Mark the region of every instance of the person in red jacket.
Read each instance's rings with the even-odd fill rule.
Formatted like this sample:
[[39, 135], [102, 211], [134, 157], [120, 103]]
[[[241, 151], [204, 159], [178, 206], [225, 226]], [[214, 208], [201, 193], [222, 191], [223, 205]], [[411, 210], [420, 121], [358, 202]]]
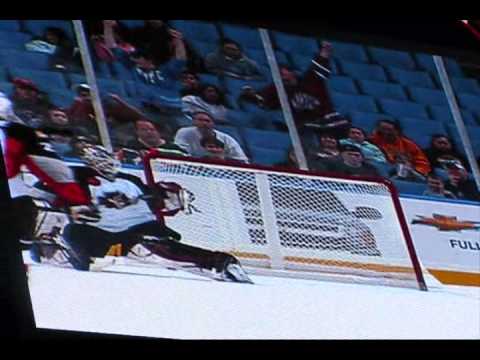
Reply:
[[413, 170], [422, 175], [425, 176], [431, 171], [431, 166], [427, 157], [420, 148], [420, 147], [411, 140], [403, 136], [400, 125], [394, 121], [384, 119], [379, 121], [370, 139], [370, 141], [379, 147], [384, 152], [389, 163], [397, 165], [405, 165], [412, 168], [411, 169], [407, 169], [402, 166], [402, 171]]
[[[349, 121], [346, 119], [334, 109], [326, 84], [331, 72], [329, 62], [331, 54], [332, 48], [330, 43], [323, 41], [321, 49], [317, 56], [312, 60], [311, 65], [304, 75], [300, 77], [297, 73], [287, 66], [283, 65], [280, 66], [280, 74], [288, 97], [295, 121], [300, 132], [304, 133], [305, 128], [311, 128], [319, 130], [327, 130], [330, 132], [338, 130], [339, 136], [348, 129]], [[281, 109], [280, 101], [274, 83], [257, 92], [251, 87], [245, 86], [239, 100], [256, 103], [260, 107], [273, 110]]]

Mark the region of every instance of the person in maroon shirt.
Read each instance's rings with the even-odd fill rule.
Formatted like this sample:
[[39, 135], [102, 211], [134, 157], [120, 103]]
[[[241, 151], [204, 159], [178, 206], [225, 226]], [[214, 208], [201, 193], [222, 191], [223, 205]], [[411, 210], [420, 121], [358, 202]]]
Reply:
[[[330, 68], [329, 61], [332, 49], [330, 43], [323, 41], [321, 49], [317, 56], [313, 59], [309, 68], [301, 77], [289, 67], [284, 65], [280, 65], [280, 73], [290, 104], [297, 127], [301, 133], [306, 133], [305, 128], [314, 129], [321, 131], [335, 132], [340, 138], [348, 128], [350, 122], [337, 112], [336, 112], [331, 101], [327, 86], [327, 81], [330, 75]], [[277, 93], [275, 85], [272, 84], [259, 91], [254, 90], [251, 86], [245, 86], [239, 99], [242, 101], [252, 102], [265, 109], [276, 110], [281, 108], [280, 100]]]

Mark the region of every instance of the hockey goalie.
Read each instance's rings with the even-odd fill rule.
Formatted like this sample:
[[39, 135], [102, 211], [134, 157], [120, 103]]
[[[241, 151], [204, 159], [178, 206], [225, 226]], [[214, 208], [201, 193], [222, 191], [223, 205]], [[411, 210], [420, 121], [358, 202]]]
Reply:
[[[50, 260], [57, 251], [77, 270], [89, 271], [97, 258], [103, 258], [114, 250], [117, 255], [144, 259], [148, 258], [152, 263], [194, 272], [217, 280], [235, 282], [252, 283], [236, 258], [229, 254], [202, 249], [181, 243], [181, 235], [172, 229], [168, 228], [158, 215], [172, 216], [184, 207], [181, 187], [172, 183], [158, 183], [153, 189], [147, 186], [136, 176], [119, 172], [119, 168], [112, 154], [100, 146], [89, 146], [83, 149], [81, 157], [86, 166], [68, 167], [53, 154], [43, 150], [41, 161], [42, 170], [32, 162], [29, 147], [25, 141], [39, 142], [29, 129], [17, 126], [7, 131], [6, 152], [6, 161], [11, 167], [9, 178], [15, 179], [21, 165], [26, 165], [41, 180], [35, 188], [56, 208], [65, 209], [70, 220], [63, 229], [62, 243], [50, 244], [38, 239], [32, 242], [31, 250], [33, 259], [41, 262]], [[36, 211], [32, 210], [31, 201], [24, 200], [15, 202], [20, 209], [15, 210], [24, 217], [32, 218], [36, 216]], [[52, 178], [51, 173], [63, 174], [65, 179]], [[19, 148], [23, 157], [18, 158]], [[38, 161], [37, 154], [32, 156]], [[29, 198], [24, 194], [21, 199]]]

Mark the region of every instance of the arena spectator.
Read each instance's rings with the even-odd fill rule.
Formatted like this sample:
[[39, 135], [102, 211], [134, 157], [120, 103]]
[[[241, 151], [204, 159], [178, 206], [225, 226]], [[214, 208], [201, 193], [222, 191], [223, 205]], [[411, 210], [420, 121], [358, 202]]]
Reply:
[[432, 171], [427, 177], [427, 185], [428, 187], [423, 194], [423, 195], [427, 196], [444, 198], [455, 199], [457, 198], [452, 192], [445, 189], [445, 185], [442, 179]]
[[201, 96], [201, 84], [198, 75], [194, 72], [187, 70], [182, 72], [180, 79], [182, 86], [180, 90], [180, 97], [191, 96]]
[[345, 139], [340, 139], [340, 145], [351, 145], [358, 146], [362, 152], [366, 162], [373, 162], [384, 163], [387, 161], [383, 152], [376, 146], [367, 140], [367, 136], [364, 130], [358, 127], [351, 127], [348, 131], [348, 137]]
[[477, 188], [475, 182], [469, 178], [467, 170], [460, 164], [456, 163], [449, 166], [448, 171], [448, 180], [445, 184], [445, 189], [449, 191], [455, 195], [458, 199], [462, 199], [476, 201], [480, 201], [480, 193]]
[[195, 112], [209, 112], [217, 123], [228, 123], [226, 116], [228, 108], [228, 105], [226, 101], [225, 96], [219, 88], [214, 85], [206, 84], [201, 86], [199, 96], [190, 95], [182, 98], [183, 107], [182, 108], [183, 112], [190, 118]]
[[48, 111], [52, 106], [46, 94], [40, 91], [34, 83], [27, 79], [16, 78], [13, 81], [15, 88], [14, 92], [11, 98], [13, 105], [13, 110], [16, 116], [21, 119], [24, 124], [35, 128], [39, 127], [45, 120], [48, 116]]
[[46, 127], [41, 129], [42, 132], [48, 136], [48, 142], [53, 150], [61, 157], [70, 157], [75, 156], [74, 151], [72, 144], [74, 137], [74, 133], [69, 129], [63, 128], [65, 129]]
[[74, 125], [78, 125], [87, 127], [90, 129], [96, 129], [95, 117], [95, 113], [93, 105], [90, 91], [90, 87], [86, 84], [80, 84], [76, 86], [76, 91], [77, 95], [74, 100], [74, 101], [67, 110], [67, 114], [69, 118], [70, 118]]
[[419, 146], [409, 139], [403, 136], [401, 128], [398, 122], [385, 119], [379, 121], [370, 139], [370, 141], [381, 149], [384, 153], [389, 163], [396, 165], [398, 165], [410, 163], [413, 170], [421, 175], [425, 176], [431, 171], [431, 167], [427, 157], [419, 147]]
[[206, 136], [208, 137], [203, 137], [200, 142], [200, 143], [202, 147], [205, 151], [206, 153], [205, 158], [211, 158], [215, 159], [226, 160], [227, 159], [225, 155], [225, 144], [219, 140], [214, 136]]
[[116, 60], [116, 56], [106, 43], [106, 38], [113, 37], [117, 46], [116, 48], [118, 52], [127, 55], [135, 51], [135, 47], [131, 44], [125, 41], [122, 35], [122, 29], [116, 20], [102, 20], [101, 24], [97, 21], [92, 22], [88, 21], [86, 26], [97, 58], [102, 61], [108, 63], [114, 62]]
[[[132, 70], [133, 75], [135, 79], [149, 85], [161, 86], [167, 88], [173, 88], [186, 64], [186, 50], [181, 33], [177, 32], [172, 32], [172, 41], [175, 45], [175, 56], [168, 61], [161, 64], [158, 63], [152, 53], [137, 46], [135, 52], [128, 54], [118, 48], [113, 31], [105, 31], [105, 44], [107, 48], [111, 49], [115, 56], [115, 61], [119, 61], [123, 63]], [[105, 22], [105, 27], [115, 27], [115, 21]]]
[[250, 59], [243, 53], [240, 45], [236, 42], [230, 39], [225, 38], [220, 43], [219, 49], [216, 52], [208, 54], [205, 60], [206, 68], [208, 72], [221, 76], [227, 76], [245, 80], [254, 80], [263, 79], [264, 77], [259, 68], [256, 62]]
[[[344, 137], [345, 133], [349, 126], [350, 122], [334, 110], [326, 84], [330, 75], [330, 70], [329, 59], [331, 55], [331, 44], [327, 42], [322, 42], [322, 48], [317, 56], [312, 60], [312, 64], [303, 77], [299, 77], [293, 69], [285, 65], [280, 65], [280, 72], [290, 103], [295, 121], [300, 131], [307, 127], [323, 131], [335, 131], [338, 137]], [[253, 102], [259, 106], [267, 109], [276, 110], [281, 108], [280, 102], [274, 83], [259, 91], [248, 86], [244, 88], [239, 100], [242, 101]]]
[[80, 126], [75, 126], [70, 120], [66, 111], [58, 107], [52, 107], [48, 113], [48, 117], [42, 125], [42, 127], [46, 127], [58, 130], [67, 130], [71, 131], [75, 135], [79, 135], [88, 136], [88, 130]]
[[214, 130], [215, 123], [214, 118], [208, 113], [202, 112], [193, 113], [193, 126], [181, 128], [177, 131], [175, 138], [175, 143], [185, 150], [191, 155], [195, 157], [203, 157], [209, 155], [200, 143], [203, 138], [214, 137], [224, 144], [225, 154], [225, 158], [243, 162], [248, 162], [248, 159], [241, 147], [234, 138], [218, 130]]
[[77, 56], [78, 52], [73, 45], [72, 42], [65, 33], [63, 29], [56, 27], [47, 27], [43, 35], [44, 36], [36, 37], [25, 44], [25, 48], [29, 51], [46, 53], [52, 55], [52, 66], [57, 69], [66, 70], [73, 70], [72, 66], [77, 69], [80, 64], [80, 60]]
[[380, 176], [377, 170], [373, 165], [369, 164], [364, 161], [364, 156], [361, 149], [357, 146], [353, 145], [342, 145], [340, 148], [340, 157], [333, 158], [317, 163], [318, 165], [315, 170], [346, 175], [371, 176]]
[[467, 159], [457, 151], [451, 139], [446, 136], [442, 134], [432, 135], [430, 146], [429, 148], [425, 149], [425, 153], [428, 158], [430, 163], [433, 168], [444, 168], [443, 163], [447, 160], [458, 159], [465, 168], [469, 169], [469, 165]]
[[92, 136], [75, 136], [72, 140], [71, 145], [72, 143], [72, 157], [79, 157], [83, 152], [86, 147], [96, 145], [98, 144], [98, 139]]
[[189, 154], [177, 145], [173, 143], [168, 142], [162, 134], [162, 133], [156, 124], [144, 118], [140, 118], [135, 123], [135, 138], [127, 144], [126, 148], [143, 153], [151, 149], [158, 149], [167, 154], [172, 155], [177, 155], [184, 156]]
[[197, 72], [205, 72], [203, 60], [190, 45], [187, 40], [183, 40], [181, 45], [178, 41], [178, 38], [183, 38], [181, 33], [168, 25], [165, 20], [145, 20], [145, 25], [140, 27], [128, 28], [122, 25], [120, 20], [118, 24], [122, 38], [127, 42], [131, 44], [136, 48], [144, 51], [150, 55], [154, 63], [160, 65], [166, 64], [173, 59], [178, 58], [178, 52], [184, 52], [179, 46], [185, 48], [185, 57], [187, 69]]
[[330, 160], [335, 161], [339, 160], [340, 153], [339, 144], [337, 138], [331, 133], [321, 133], [319, 139], [319, 148], [308, 151], [309, 162], [312, 168], [318, 168], [320, 163], [324, 162], [326, 160]]

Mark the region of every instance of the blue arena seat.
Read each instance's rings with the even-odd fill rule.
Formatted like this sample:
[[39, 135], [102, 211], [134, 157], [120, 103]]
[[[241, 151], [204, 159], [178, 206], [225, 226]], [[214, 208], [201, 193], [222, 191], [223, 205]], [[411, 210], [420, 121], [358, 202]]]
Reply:
[[224, 37], [231, 39], [239, 43], [243, 48], [248, 47], [248, 48], [263, 49], [263, 44], [258, 30], [257, 29], [244, 26], [240, 26], [227, 24], [220, 24]]
[[59, 90], [67, 90], [68, 86], [65, 78], [62, 73], [55, 72], [51, 71], [39, 70], [33, 70], [22, 68], [10, 68], [9, 71], [11, 78], [21, 78], [28, 79], [32, 81], [41, 89], [48, 92], [50, 89]]
[[388, 66], [398, 68], [409, 70], [416, 70], [416, 65], [414, 60], [409, 53], [402, 51], [388, 49], [375, 47], [368, 47], [371, 57], [374, 62], [384, 66]]
[[394, 118], [388, 115], [383, 114], [379, 113], [375, 113], [361, 112], [355, 111], [349, 113], [349, 115], [353, 125], [361, 128], [367, 132], [367, 134], [371, 134], [375, 127], [378, 121], [384, 119], [393, 120]]
[[[454, 119], [449, 107], [447, 106], [438, 106], [432, 105], [428, 107], [433, 119], [443, 122], [445, 124], [454, 124]], [[466, 125], [478, 125], [473, 115], [470, 111], [462, 109], [461, 112], [462, 117]]]
[[436, 89], [436, 86], [429, 74], [425, 72], [421, 71], [414, 71], [404, 70], [396, 68], [391, 67], [387, 67], [387, 70], [394, 81], [401, 84], [405, 86], [420, 87]]
[[5, 67], [0, 67], [0, 82], [8, 81], [8, 75], [7, 68]]
[[247, 110], [251, 117], [251, 125], [250, 127], [258, 129], [269, 130], [280, 130], [287, 131], [287, 126], [281, 110], [266, 110], [259, 108], [253, 108], [253, 107]]
[[158, 96], [168, 97], [168, 98], [181, 100], [178, 91], [175, 89], [168, 89], [152, 85], [148, 85], [143, 83], [138, 82], [135, 83], [136, 91], [137, 96], [145, 100], [152, 99]]
[[[222, 82], [219, 78], [218, 76], [210, 74], [198, 74], [200, 82], [203, 84], [209, 84], [214, 85], [220, 88], [223, 88], [224, 86]], [[181, 86], [180, 82], [178, 82], [179, 84], [179, 86]]]
[[400, 193], [401, 194], [422, 196], [425, 191], [426, 191], [427, 187], [426, 183], [421, 183], [413, 182], [398, 180], [393, 180], [393, 182], [395, 186]]
[[336, 58], [357, 63], [369, 63], [369, 59], [364, 47], [362, 45], [350, 43], [334, 41], [331, 41], [332, 45], [332, 55]]
[[275, 149], [280, 150], [285, 149], [289, 149], [291, 145], [290, 137], [287, 133], [272, 131], [253, 129], [246, 128], [241, 130], [242, 131], [248, 147], [261, 147], [271, 149]]
[[310, 56], [315, 56], [319, 51], [319, 47], [317, 41], [313, 38], [273, 31], [272, 33], [273, 37], [276, 47], [286, 52], [291, 54], [295, 53]]
[[117, 61], [109, 64], [108, 65], [113, 78], [120, 80], [128, 81], [129, 80], [133, 80], [134, 78], [132, 70], [126, 67], [125, 65], [120, 62]]
[[349, 77], [343, 76], [338, 76], [332, 75], [327, 82], [329, 89], [335, 91], [347, 94], [357, 94], [359, 93], [356, 85], [353, 79]]
[[0, 49], [0, 66], [16, 67], [23, 68], [29, 68], [33, 70], [49, 70], [51, 67], [51, 56], [47, 54], [34, 52], [12, 50], [8, 49]]
[[448, 106], [448, 102], [445, 94], [443, 91], [424, 88], [410, 87], [409, 86], [408, 90], [413, 101], [423, 104], [427, 105], [431, 105]]
[[208, 42], [218, 46], [218, 42], [220, 38], [220, 35], [215, 25], [212, 23], [190, 20], [169, 20], [169, 24], [178, 31], [182, 32], [186, 40], [199, 40], [203, 42]]
[[255, 82], [248, 80], [243, 80], [231, 78], [225, 78], [224, 81], [225, 88], [226, 88], [228, 93], [232, 95], [236, 101], [242, 90], [243, 86], [250, 86], [259, 91], [271, 83], [270, 82], [264, 81], [255, 81]]
[[476, 79], [460, 78], [454, 77], [450, 77], [450, 80], [453, 88], [456, 92], [458, 94], [468, 94], [479, 95], [480, 97], [480, 86], [477, 80]]
[[283, 162], [287, 159], [288, 149], [272, 149], [254, 146], [250, 146], [251, 161], [252, 163], [260, 165], [273, 166]]
[[345, 113], [353, 111], [374, 112], [379, 112], [373, 97], [364, 95], [352, 95], [344, 94], [337, 92], [331, 92], [331, 97], [335, 107], [337, 111]]
[[[475, 154], [476, 156], [480, 156], [479, 149], [480, 151], [480, 126], [466, 126], [466, 129]], [[461, 140], [458, 130], [454, 124], [447, 125], [448, 132], [453, 140], [455, 144], [458, 151], [465, 155], [466, 153], [465, 149]]]
[[[416, 61], [419, 67], [420, 68], [429, 72], [437, 78], [437, 72], [435, 64], [432, 55], [423, 53], [419, 53], [414, 55]], [[457, 61], [451, 58], [444, 58], [445, 65], [448, 75], [454, 77], [463, 78], [464, 76], [463, 71]]]
[[480, 94], [479, 96], [467, 94], [460, 94], [456, 97], [458, 97], [459, 101], [461, 107], [468, 110], [479, 112], [480, 110]]
[[298, 70], [302, 72], [308, 70], [312, 63], [312, 56], [303, 55], [299, 54], [291, 54], [292, 63], [294, 67]]
[[145, 21], [143, 20], [119, 20], [120, 23], [125, 26], [129, 28], [133, 28], [146, 26], [145, 25]]
[[127, 80], [122, 82], [124, 83], [123, 84], [128, 96], [131, 97], [135, 97], [138, 95], [136, 86], [136, 82]]
[[0, 49], [8, 49], [25, 50], [25, 44], [31, 39], [31, 35], [19, 32], [4, 31], [0, 31]]
[[257, 127], [254, 123], [252, 118], [252, 114], [247, 112], [235, 110], [228, 110], [226, 115], [226, 119], [233, 125], [240, 128], [249, 127]]
[[201, 57], [205, 59], [205, 57], [211, 53], [215, 53], [218, 49], [219, 46], [217, 42], [208, 41], [204, 41], [197, 39], [193, 39], [189, 41], [191, 45], [197, 52]]
[[12, 83], [8, 82], [0, 81], [0, 92], [6, 94], [4, 95], [10, 96], [13, 94], [14, 90], [14, 86]]
[[76, 41], [75, 40], [74, 29], [73, 31], [72, 21], [66, 20], [23, 20], [24, 26], [27, 31], [36, 36], [40, 36], [44, 35], [45, 29], [49, 27], [56, 27], [62, 29], [72, 42]]
[[[122, 97], [127, 97], [127, 93], [124, 87], [122, 82], [117, 80], [111, 79], [103, 79], [97, 78], [97, 85], [99, 89], [102, 94], [113, 93], [118, 95]], [[72, 89], [76, 85], [83, 83], [87, 83], [87, 79], [84, 75], [76, 74], [69, 74], [68, 76]]]
[[19, 20], [0, 20], [0, 31], [19, 32], [20, 30], [20, 23], [17, 21]]
[[[262, 66], [269, 67], [268, 61], [264, 49], [248, 48], [244, 48], [244, 52], [250, 59], [255, 61], [258, 64]], [[292, 66], [291, 62], [287, 55], [283, 52], [279, 50], [275, 50], [275, 55], [278, 65], [283, 65]]]
[[246, 142], [244, 138], [238, 128], [234, 126], [216, 126], [215, 129], [216, 129], [227, 134], [231, 136], [237, 141], [244, 151], [244, 152], [248, 152], [248, 150], [245, 146]]
[[[280, 50], [275, 50], [275, 57], [279, 66], [285, 65], [287, 66], [291, 66], [292, 64], [287, 54], [284, 52]], [[268, 61], [267, 64], [268, 66]]]
[[68, 108], [74, 102], [75, 94], [71, 91], [65, 90], [67, 91], [51, 91], [48, 93], [49, 95], [50, 102], [59, 107], [64, 108]]
[[381, 66], [377, 65], [356, 63], [342, 60], [337, 60], [343, 73], [351, 77], [358, 79], [370, 80], [381, 81], [388, 81], [387, 76], [384, 70]]
[[388, 114], [395, 117], [407, 117], [423, 119], [430, 119], [425, 107], [425, 106], [413, 102], [392, 100], [388, 99], [379, 99], [378, 101], [384, 113]]
[[358, 82], [361, 90], [364, 94], [372, 96], [376, 98], [382, 98], [407, 101], [408, 98], [402, 86], [398, 84], [367, 80], [359, 80]]
[[404, 135], [414, 141], [418, 145], [422, 148], [427, 148], [430, 144], [432, 135], [441, 134], [448, 135], [447, 131], [442, 122], [435, 122], [422, 119], [403, 117], [398, 119], [400, 123], [403, 130]]
[[106, 63], [102, 61], [93, 61], [94, 68], [96, 76], [100, 78], [112, 78], [112, 73], [109, 64]]

